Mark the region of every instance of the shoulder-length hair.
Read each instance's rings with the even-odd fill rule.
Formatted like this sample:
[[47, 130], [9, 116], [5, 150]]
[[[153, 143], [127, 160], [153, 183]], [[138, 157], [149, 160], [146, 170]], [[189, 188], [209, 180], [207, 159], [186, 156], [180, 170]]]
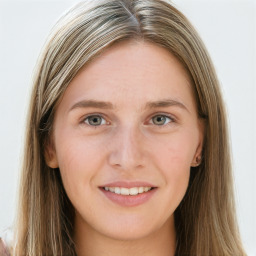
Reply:
[[73, 235], [73, 228], [74, 210], [64, 190], [58, 169], [53, 170], [47, 166], [44, 157], [44, 147], [51, 133], [56, 105], [71, 81], [80, 69], [92, 61], [104, 50], [121, 41], [128, 40], [139, 40], [155, 44], [168, 50], [180, 61], [190, 77], [197, 105], [198, 116], [204, 119], [205, 125], [205, 138], [201, 165], [191, 169], [190, 181], [187, 193], [175, 212], [175, 222], [177, 233], [177, 244], [176, 255], [195, 255], [199, 256], [214, 255], [245, 255], [242, 247], [236, 220], [233, 192], [232, 174], [225, 112], [218, 82], [211, 60], [199, 36], [188, 20], [168, 2], [163, 0], [92, 0], [82, 2], [74, 7], [61, 18], [53, 29], [47, 42], [40, 56], [34, 78], [34, 83], [28, 116], [27, 125], [23, 167], [21, 176], [19, 206], [17, 214], [16, 236], [13, 250], [15, 255], [41, 256], [50, 255], [75, 255], [75, 246], [72, 239]]

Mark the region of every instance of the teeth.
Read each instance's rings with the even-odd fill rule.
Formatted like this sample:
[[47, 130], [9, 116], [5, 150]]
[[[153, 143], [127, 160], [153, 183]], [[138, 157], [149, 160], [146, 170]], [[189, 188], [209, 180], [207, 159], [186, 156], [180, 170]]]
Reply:
[[119, 194], [121, 193], [121, 191], [119, 187], [115, 187], [114, 189], [114, 193]]
[[120, 189], [121, 193], [119, 194], [124, 195], [129, 195], [129, 189], [127, 188], [122, 188]]
[[143, 193], [144, 192], [144, 188], [143, 187], [139, 187], [138, 192], [139, 193]]
[[152, 189], [150, 188], [152, 187], [135, 187], [131, 188], [117, 187], [104, 187], [104, 190], [112, 192], [117, 194], [126, 195], [136, 195], [142, 193], [147, 192]]
[[129, 191], [130, 189], [129, 194], [132, 195], [137, 195], [139, 193], [139, 189], [135, 187], [136, 188], [130, 188]]

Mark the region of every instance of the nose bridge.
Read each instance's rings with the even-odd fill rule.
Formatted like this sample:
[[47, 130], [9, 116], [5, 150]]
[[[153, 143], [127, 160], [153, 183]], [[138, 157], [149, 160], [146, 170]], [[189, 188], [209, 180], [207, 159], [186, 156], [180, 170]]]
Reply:
[[143, 137], [143, 135], [140, 129], [134, 125], [127, 125], [125, 126], [119, 127], [115, 133], [112, 137], [110, 143], [112, 144], [111, 149], [110, 156], [110, 164], [125, 170], [128, 170], [140, 167], [144, 165]]

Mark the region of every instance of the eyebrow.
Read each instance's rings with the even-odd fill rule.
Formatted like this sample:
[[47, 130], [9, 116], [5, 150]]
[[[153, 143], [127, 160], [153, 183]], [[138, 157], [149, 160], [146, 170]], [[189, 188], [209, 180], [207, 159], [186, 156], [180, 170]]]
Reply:
[[[113, 104], [110, 102], [101, 101], [93, 100], [83, 100], [76, 103], [71, 107], [69, 111], [71, 111], [78, 108], [90, 108], [109, 109], [113, 109], [115, 108]], [[145, 109], [151, 109], [165, 107], [176, 106], [186, 110], [189, 112], [188, 108], [182, 103], [176, 100], [170, 99], [164, 99], [162, 100], [146, 102]]]
[[148, 109], [164, 107], [176, 106], [188, 111], [189, 112], [188, 108], [182, 103], [179, 101], [171, 99], [166, 99], [162, 100], [149, 102], [147, 103], [145, 108]]
[[114, 107], [112, 103], [103, 101], [89, 100], [83, 100], [81, 101], [80, 101], [76, 103], [71, 107], [69, 111], [72, 111], [73, 109], [80, 108], [91, 108], [89, 107], [93, 108], [108, 109], [113, 109]]

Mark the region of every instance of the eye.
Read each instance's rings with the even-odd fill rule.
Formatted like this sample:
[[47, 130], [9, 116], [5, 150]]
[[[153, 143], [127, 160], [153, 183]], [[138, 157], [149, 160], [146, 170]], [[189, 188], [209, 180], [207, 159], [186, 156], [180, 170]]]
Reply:
[[92, 126], [98, 126], [103, 125], [107, 123], [105, 119], [102, 116], [98, 115], [93, 115], [86, 117], [84, 120], [85, 123]]
[[162, 126], [167, 124], [173, 121], [174, 120], [170, 117], [165, 115], [157, 115], [153, 117], [152, 116], [151, 123], [153, 123], [155, 125]]

